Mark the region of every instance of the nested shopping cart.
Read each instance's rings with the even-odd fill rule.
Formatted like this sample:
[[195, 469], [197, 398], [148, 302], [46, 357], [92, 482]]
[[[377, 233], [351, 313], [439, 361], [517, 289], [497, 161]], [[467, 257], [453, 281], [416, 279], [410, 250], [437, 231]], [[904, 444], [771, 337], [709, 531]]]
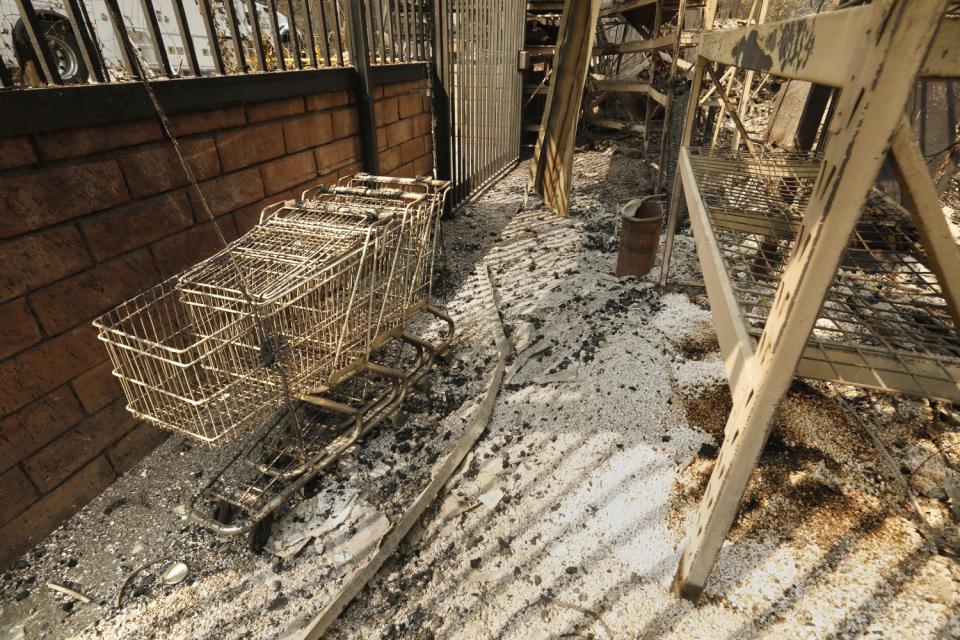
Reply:
[[[209, 480], [190, 505], [192, 518], [223, 535], [250, 532], [255, 547], [265, 542], [273, 511], [315, 483], [321, 471], [352, 447], [371, 428], [397, 412], [409, 390], [420, 384], [438, 354], [449, 345], [454, 329], [452, 320], [429, 302], [440, 213], [449, 185], [441, 181], [392, 179], [360, 175], [331, 187], [306, 192], [302, 201], [280, 203], [264, 210], [259, 225], [214, 256], [96, 320], [128, 399], [130, 410], [143, 419], [215, 446], [247, 434], [231, 460]], [[423, 313], [441, 322], [440, 339], [431, 343], [407, 329], [412, 318]]]

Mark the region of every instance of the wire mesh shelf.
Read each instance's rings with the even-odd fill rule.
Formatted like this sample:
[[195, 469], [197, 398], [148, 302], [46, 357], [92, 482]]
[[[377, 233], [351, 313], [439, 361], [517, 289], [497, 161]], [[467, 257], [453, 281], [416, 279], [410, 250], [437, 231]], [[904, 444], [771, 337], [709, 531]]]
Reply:
[[[928, 263], [910, 213], [876, 192], [869, 197], [834, 280], [828, 292], [798, 369], [798, 375], [960, 402], [960, 339], [954, 319], [950, 317], [940, 284]], [[820, 158], [810, 154], [764, 152], [755, 158], [747, 152], [688, 148], [687, 153], [701, 199], [741, 315], [752, 337], [760, 337], [820, 168]]]

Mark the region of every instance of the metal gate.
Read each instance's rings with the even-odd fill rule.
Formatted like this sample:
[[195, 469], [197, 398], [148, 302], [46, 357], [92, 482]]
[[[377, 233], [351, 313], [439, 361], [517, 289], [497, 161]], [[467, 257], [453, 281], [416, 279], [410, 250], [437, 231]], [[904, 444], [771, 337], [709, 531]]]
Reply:
[[459, 204], [479, 192], [515, 163], [519, 156], [520, 132], [521, 75], [518, 69], [518, 53], [523, 44], [525, 5], [521, 0], [434, 0], [435, 17], [434, 46], [436, 79], [434, 108], [437, 115], [437, 160], [439, 176], [453, 180], [452, 204]]

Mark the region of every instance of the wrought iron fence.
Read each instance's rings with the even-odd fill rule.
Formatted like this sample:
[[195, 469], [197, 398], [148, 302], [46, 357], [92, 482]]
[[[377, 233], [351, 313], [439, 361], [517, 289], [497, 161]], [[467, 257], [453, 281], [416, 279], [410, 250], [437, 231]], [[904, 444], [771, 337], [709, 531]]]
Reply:
[[433, 3], [429, 0], [364, 0], [368, 43], [371, 64], [381, 64], [426, 61], [431, 59], [431, 38], [433, 19]]
[[364, 21], [365, 47], [371, 64], [424, 61], [430, 58], [431, 3], [420, 0], [0, 0], [0, 87], [22, 88], [52, 85], [117, 82], [147, 78], [195, 77], [352, 66], [348, 12], [358, 11]]

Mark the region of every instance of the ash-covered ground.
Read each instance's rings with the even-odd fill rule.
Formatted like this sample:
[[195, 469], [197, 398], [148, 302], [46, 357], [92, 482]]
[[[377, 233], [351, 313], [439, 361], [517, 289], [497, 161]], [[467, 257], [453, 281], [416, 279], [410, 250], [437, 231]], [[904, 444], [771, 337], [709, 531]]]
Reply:
[[527, 210], [516, 212], [529, 168], [523, 165], [446, 226], [447, 244], [484, 250], [495, 278], [504, 324], [515, 351], [488, 432], [463, 470], [391, 562], [347, 610], [330, 635], [336, 638], [837, 638], [848, 637], [943, 638], [960, 636], [956, 532], [957, 503], [942, 488], [959, 478], [950, 466], [960, 463], [960, 435], [925, 402], [843, 388], [839, 393], [872, 425], [914, 487], [929, 522], [943, 539], [940, 550], [923, 535], [901, 488], [882, 455], [825, 385], [797, 383], [784, 403], [774, 433], [754, 475], [732, 535], [698, 605], [677, 598], [669, 592], [686, 526], [696, 509], [719, 446], [730, 402], [704, 288], [690, 285], [701, 279], [690, 232], [678, 236], [670, 286], [663, 293], [653, 286], [658, 267], [646, 278], [613, 278], [619, 223], [615, 206], [647, 192], [641, 162], [616, 153], [593, 151], [576, 153], [570, 218], [560, 220], [531, 197]]
[[[847, 637], [960, 638], [956, 525], [960, 512], [960, 433], [928, 402], [798, 381], [786, 398], [731, 535], [699, 604], [679, 600], [669, 590], [685, 534], [718, 451], [730, 400], [691, 236], [686, 232], [677, 239], [671, 285], [663, 292], [653, 285], [657, 269], [647, 278], [614, 278], [619, 222], [616, 206], [648, 191], [641, 162], [611, 150], [576, 153], [570, 218], [559, 219], [532, 199], [521, 209], [528, 166], [521, 165], [443, 226], [446, 256], [441, 293], [461, 324], [454, 363], [433, 372], [433, 393], [411, 402], [409, 428], [385, 424], [337, 469], [328, 502], [334, 504], [364, 487], [373, 511], [392, 519], [429, 474], [429, 455], [442, 454], [483, 391], [493, 352], [485, 324], [490, 304], [478, 277], [489, 264], [503, 324], [513, 350], [488, 431], [400, 549], [329, 631], [332, 638], [843, 638]], [[0, 589], [3, 626], [14, 637], [108, 637], [292, 638], [341, 578], [333, 558], [340, 547], [316, 538], [287, 557], [251, 555], [241, 542], [223, 542], [182, 520], [176, 507], [202, 480], [211, 454], [174, 438], [5, 574]], [[195, 570], [194, 582], [163, 588], [145, 576], [136, 581], [119, 611], [110, 604], [124, 575], [141, 562], [173, 553]], [[894, 471], [836, 394], [874, 429], [911, 485], [928, 524], [921, 525]], [[45, 581], [65, 583], [95, 599], [87, 606], [46, 590]], [[398, 446], [397, 432], [414, 444]]]

